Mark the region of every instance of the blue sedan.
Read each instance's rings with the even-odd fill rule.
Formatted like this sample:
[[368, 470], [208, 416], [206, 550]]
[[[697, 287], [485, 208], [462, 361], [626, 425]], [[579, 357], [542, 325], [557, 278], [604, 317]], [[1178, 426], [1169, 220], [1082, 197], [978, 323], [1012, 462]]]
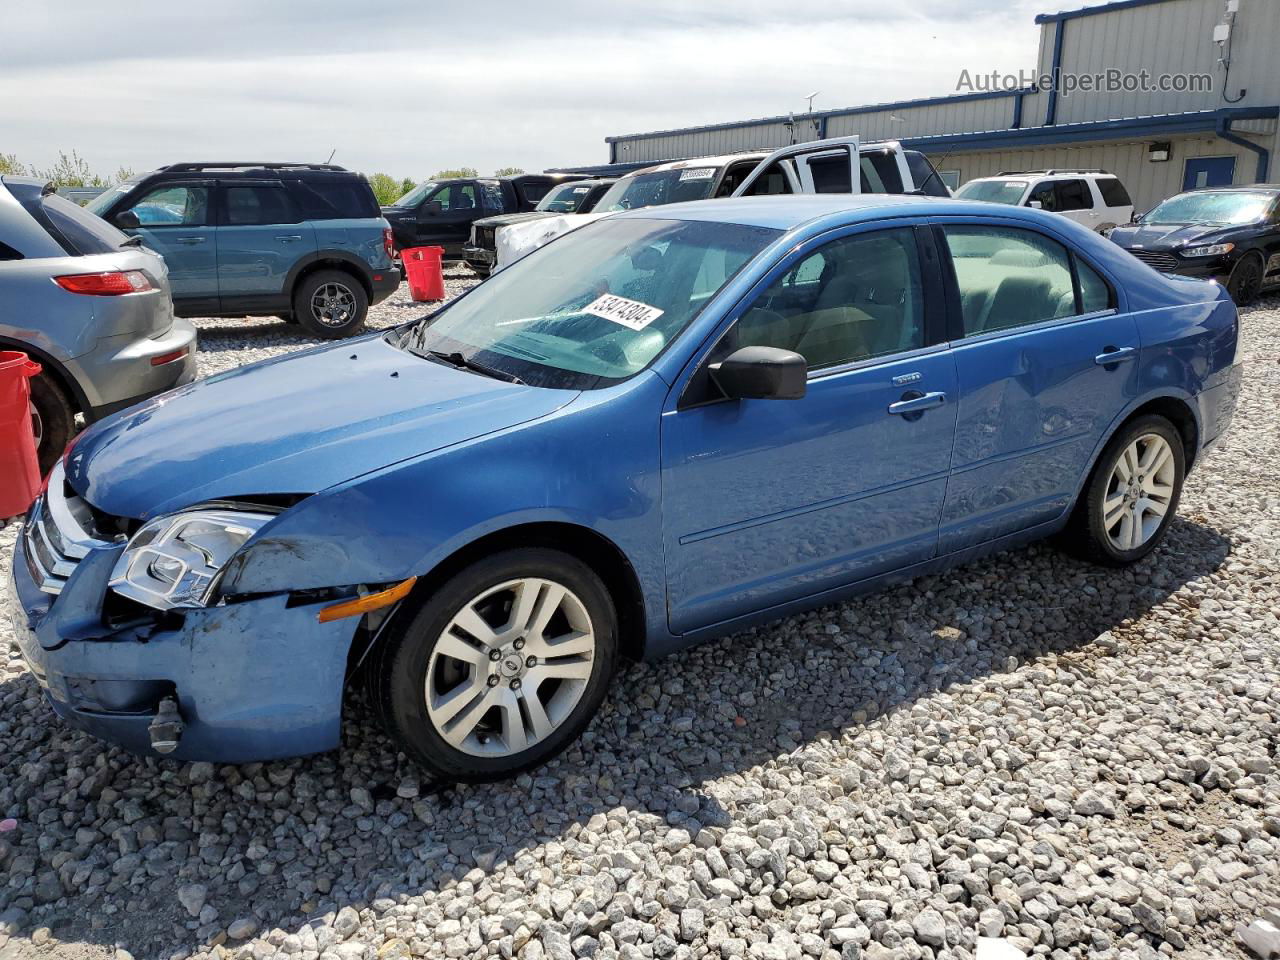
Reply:
[[1131, 564], [1154, 550], [1174, 517], [1185, 476], [1229, 426], [1239, 387], [1236, 308], [1217, 284], [1163, 276], [1081, 226], [1035, 210], [928, 198], [818, 195], [697, 202], [618, 214], [558, 239], [418, 323], [255, 365], [178, 389], [95, 425], [70, 450], [30, 514], [11, 569], [21, 649], [57, 713], [71, 723], [137, 751], [219, 761], [258, 760], [335, 748], [345, 683], [361, 675], [392, 736], [433, 775], [460, 780], [499, 779], [548, 760], [587, 726], [621, 657], [655, 657], [750, 625], [1056, 533], [1078, 554], [1104, 564]]

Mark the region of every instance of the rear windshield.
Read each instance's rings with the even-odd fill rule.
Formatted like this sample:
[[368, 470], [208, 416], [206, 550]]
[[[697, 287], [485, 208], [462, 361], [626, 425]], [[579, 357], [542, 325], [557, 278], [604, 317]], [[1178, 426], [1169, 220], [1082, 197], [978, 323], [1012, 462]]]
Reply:
[[37, 195], [20, 198], [24, 208], [68, 255], [88, 255], [117, 252], [128, 237], [105, 221], [71, 201], [53, 194], [43, 196]]
[[1117, 178], [1101, 178], [1095, 181], [1105, 204], [1110, 207], [1122, 207], [1132, 205], [1131, 197]]
[[371, 188], [363, 178], [351, 176], [341, 177], [320, 177], [303, 179], [290, 179], [285, 181], [304, 219], [363, 219], [380, 217], [381, 212]]
[[704, 199], [710, 196], [716, 179], [718, 167], [689, 167], [681, 169], [672, 169], [624, 177], [618, 180], [601, 199], [595, 208], [596, 212], [609, 212]]
[[547, 193], [537, 205], [535, 209], [542, 212], [565, 213], [573, 213], [578, 211], [591, 192], [592, 188], [574, 183], [559, 186]]

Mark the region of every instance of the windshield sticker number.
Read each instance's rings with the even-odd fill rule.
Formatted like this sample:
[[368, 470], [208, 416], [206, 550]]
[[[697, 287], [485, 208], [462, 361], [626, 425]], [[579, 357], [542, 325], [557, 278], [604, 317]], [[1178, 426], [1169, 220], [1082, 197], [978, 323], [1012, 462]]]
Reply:
[[711, 180], [714, 176], [717, 168], [707, 167], [705, 168], [693, 168], [682, 170], [679, 179], [681, 182], [690, 181]]
[[643, 303], [612, 294], [604, 294], [583, 308], [583, 312], [614, 322], [635, 331], [643, 330], [663, 314], [663, 310]]

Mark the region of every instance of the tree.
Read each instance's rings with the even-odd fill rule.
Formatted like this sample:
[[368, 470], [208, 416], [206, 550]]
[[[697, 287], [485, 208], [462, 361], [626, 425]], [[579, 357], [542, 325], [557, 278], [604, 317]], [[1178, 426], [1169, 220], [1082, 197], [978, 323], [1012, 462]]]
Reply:
[[401, 184], [401, 196], [410, 192], [417, 186], [417, 183], [410, 178], [404, 178]]
[[495, 171], [494, 176], [497, 177], [511, 176], [525, 173], [524, 169], [514, 166], [510, 166], [508, 167], [502, 167]]
[[408, 190], [403, 189], [403, 184], [385, 173], [375, 173], [369, 177], [369, 182], [379, 205], [384, 206], [390, 205]]
[[433, 179], [470, 178], [475, 178], [479, 176], [478, 172], [475, 168], [469, 167], [462, 167], [460, 168], [440, 171], [433, 175]]
[[0, 174], [6, 174], [18, 176], [26, 175], [26, 166], [19, 162], [15, 154], [6, 154], [0, 153]]

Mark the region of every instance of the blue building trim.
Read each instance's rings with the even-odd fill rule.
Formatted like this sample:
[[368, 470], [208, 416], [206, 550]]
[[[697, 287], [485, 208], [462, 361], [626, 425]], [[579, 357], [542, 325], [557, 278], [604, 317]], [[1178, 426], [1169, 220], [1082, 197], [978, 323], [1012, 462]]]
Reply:
[[1170, 2], [1172, 0], [1114, 0], [1114, 2], [1086, 8], [1055, 13], [1043, 13], [1036, 16], [1035, 23], [1040, 24], [1063, 21], [1156, 4]]
[[1257, 161], [1255, 179], [1256, 183], [1267, 183], [1269, 173], [1270, 151], [1260, 145], [1241, 136], [1231, 130], [1231, 119], [1224, 119], [1219, 120], [1215, 128], [1215, 132], [1219, 138], [1251, 150], [1257, 155]]
[[1065, 21], [1058, 21], [1055, 26], [1055, 33], [1051, 67], [1052, 86], [1048, 93], [1044, 124], [1051, 126], [1055, 124], [1057, 103], [1061, 81], [1063, 49], [1065, 30]]
[[612, 143], [662, 136], [675, 136], [700, 133], [809, 119], [821, 122], [830, 118], [955, 103], [1020, 96], [1024, 90], [996, 90], [892, 102], [820, 111], [798, 115], [784, 115], [747, 120], [720, 123], [605, 137], [607, 143]]
[[1016, 129], [1021, 128], [1022, 124], [1024, 100], [1026, 93], [1019, 93], [1014, 102], [1013, 113], [1010, 125], [1011, 129]]

